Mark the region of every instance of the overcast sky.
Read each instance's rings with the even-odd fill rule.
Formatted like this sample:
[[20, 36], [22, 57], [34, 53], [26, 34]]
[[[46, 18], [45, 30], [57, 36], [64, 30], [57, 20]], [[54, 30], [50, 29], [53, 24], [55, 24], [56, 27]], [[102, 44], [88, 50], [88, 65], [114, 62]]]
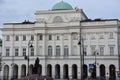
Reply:
[[[54, 4], [57, 4], [55, 3], [62, 1], [60, 0], [0, 0], [0, 27], [2, 27], [2, 24], [5, 23], [20, 22], [24, 22], [22, 21], [27, 20], [33, 21], [35, 20], [35, 16], [34, 14], [36, 10], [50, 10]], [[63, 0], [63, 1], [67, 2], [73, 6], [73, 8], [77, 7], [81, 9], [83, 9], [83, 10], [88, 17], [88, 18], [92, 19], [99, 18], [116, 19], [120, 19], [120, 0]]]

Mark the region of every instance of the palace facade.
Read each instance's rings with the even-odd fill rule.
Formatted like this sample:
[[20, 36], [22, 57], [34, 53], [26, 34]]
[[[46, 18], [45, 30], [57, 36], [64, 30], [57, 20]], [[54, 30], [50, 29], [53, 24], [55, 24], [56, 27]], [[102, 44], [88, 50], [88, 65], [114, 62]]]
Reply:
[[[51, 10], [41, 11], [36, 11], [35, 16], [36, 14], [36, 18], [35, 22], [25, 21], [21, 23], [6, 23], [3, 25], [2, 32], [2, 68], [1, 75], [3, 79], [4, 80], [9, 80], [12, 78], [20, 78], [25, 76], [28, 74], [32, 74], [32, 69], [34, 65], [35, 61], [38, 56], [39, 60], [39, 68], [38, 70], [40, 75], [52, 77], [58, 79], [66, 79], [70, 78], [75, 79], [80, 79], [81, 75], [81, 55], [79, 54], [84, 54], [82, 60], [83, 58], [84, 63], [83, 68], [84, 78], [87, 78], [91, 76], [94, 78], [98, 77], [107, 78], [112, 78], [112, 80], [116, 80], [117, 78], [117, 71], [119, 71], [119, 50], [120, 33], [119, 35], [120, 29], [120, 21], [117, 19], [98, 19], [92, 20], [88, 18], [82, 9], [75, 8], [75, 9], [69, 4], [63, 1], [61, 1], [53, 6]], [[94, 64], [95, 66], [94, 70], [90, 74], [89, 66], [90, 64]], [[77, 45], [79, 41], [81, 41], [81, 45]]]

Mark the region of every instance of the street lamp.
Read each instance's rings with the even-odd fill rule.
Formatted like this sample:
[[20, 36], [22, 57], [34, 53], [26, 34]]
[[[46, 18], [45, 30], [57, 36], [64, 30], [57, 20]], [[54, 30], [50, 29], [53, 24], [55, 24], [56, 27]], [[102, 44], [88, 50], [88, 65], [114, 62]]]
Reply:
[[95, 66], [96, 76], [97, 78], [97, 69], [96, 71], [97, 67], [96, 69], [97, 65], [97, 60], [96, 56], [100, 54], [96, 51], [94, 52], [95, 58]]
[[84, 57], [82, 53], [81, 54], [81, 49], [82, 45], [81, 44], [81, 40], [79, 40], [78, 44], [80, 48], [80, 59], [81, 63], [80, 61], [81, 73], [81, 80], [84, 80], [83, 75], [83, 70], [84, 58], [82, 57]]
[[27, 76], [29, 76], [29, 59], [30, 61], [29, 56], [29, 48], [33, 48], [33, 45], [31, 44], [33, 44], [31, 40], [28, 42], [28, 56], [25, 56], [25, 60], [26, 58], [28, 62], [28, 71]]

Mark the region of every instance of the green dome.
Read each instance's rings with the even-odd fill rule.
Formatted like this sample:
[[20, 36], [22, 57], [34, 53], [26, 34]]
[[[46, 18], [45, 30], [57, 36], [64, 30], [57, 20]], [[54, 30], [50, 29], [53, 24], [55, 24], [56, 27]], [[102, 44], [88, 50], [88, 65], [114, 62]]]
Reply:
[[62, 1], [58, 3], [53, 6], [52, 10], [73, 10], [72, 6], [69, 4], [65, 2]]

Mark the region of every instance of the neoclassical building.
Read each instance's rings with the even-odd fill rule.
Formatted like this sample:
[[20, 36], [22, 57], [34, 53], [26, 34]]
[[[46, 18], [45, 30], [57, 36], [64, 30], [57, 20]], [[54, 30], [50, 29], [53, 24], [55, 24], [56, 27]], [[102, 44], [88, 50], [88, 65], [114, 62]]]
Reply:
[[[36, 18], [35, 22], [25, 21], [21, 23], [6, 23], [3, 25], [2, 32], [2, 68], [1, 75], [4, 80], [9, 80], [14, 77], [15, 78], [20, 78], [25, 76], [29, 73], [30, 74], [32, 74], [32, 69], [34, 65], [35, 61], [38, 56], [39, 60], [39, 70], [38, 68], [39, 75], [48, 76], [59, 79], [65, 79], [69, 78], [76, 79], [80, 79], [81, 75], [81, 58], [80, 54], [84, 54], [83, 58], [84, 64], [83, 66], [84, 78], [87, 78], [91, 76], [94, 78], [98, 77], [107, 78], [114, 78], [111, 80], [116, 80], [117, 78], [117, 71], [119, 71], [119, 48], [120, 34], [119, 36], [120, 21], [117, 19], [96, 19], [92, 20], [88, 18], [82, 9], [75, 8], [75, 9], [69, 4], [63, 1], [61, 1], [54, 5], [51, 10], [40, 11], [36, 11], [35, 16], [36, 14]], [[91, 74], [89, 68], [89, 64], [94, 64], [95, 67]], [[79, 40], [81, 43], [81, 45], [78, 45]]]

